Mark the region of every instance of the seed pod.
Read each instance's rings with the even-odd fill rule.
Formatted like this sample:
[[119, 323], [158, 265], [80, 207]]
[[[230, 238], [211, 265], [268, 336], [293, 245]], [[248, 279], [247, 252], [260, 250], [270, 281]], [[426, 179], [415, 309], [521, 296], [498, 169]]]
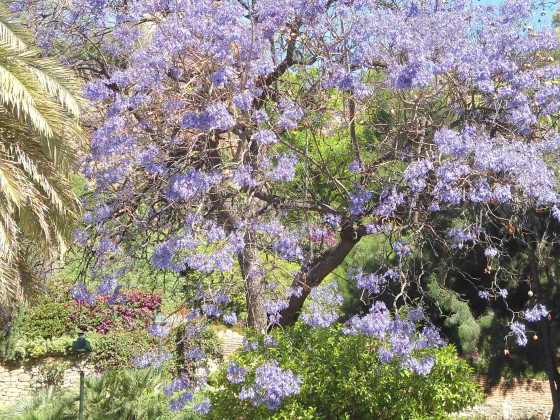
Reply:
[[551, 319], [551, 314], [549, 313], [547, 317], [550, 322]]
[[528, 295], [528, 297], [533, 297], [534, 293], [533, 294], [532, 290], [529, 290]]
[[508, 349], [506, 349], [508, 348], [504, 349], [504, 354], [505, 356], [509, 356], [510, 353]]
[[535, 334], [534, 333], [533, 338], [534, 341], [538, 340], [538, 338], [537, 334]]
[[515, 227], [512, 222], [511, 219], [509, 221], [508, 232], [511, 236], [512, 235], [515, 233]]

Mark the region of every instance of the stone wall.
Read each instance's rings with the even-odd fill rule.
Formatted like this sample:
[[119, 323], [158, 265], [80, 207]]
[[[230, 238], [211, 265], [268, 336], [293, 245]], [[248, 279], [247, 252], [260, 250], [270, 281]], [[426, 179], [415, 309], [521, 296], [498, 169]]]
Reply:
[[4, 364], [0, 365], [0, 407], [10, 406], [20, 399], [33, 393], [40, 385], [39, 380], [44, 376], [40, 373], [41, 368], [48, 366], [57, 361], [66, 361], [69, 365], [64, 374], [62, 385], [64, 387], [79, 390], [79, 383], [80, 371], [83, 370], [87, 375], [92, 374], [92, 370], [87, 363], [87, 358], [67, 357], [63, 358], [47, 358], [37, 362], [37, 360], [23, 364]]
[[473, 375], [472, 379], [479, 384], [481, 388], [486, 394], [484, 403], [460, 414], [459, 417], [466, 418], [483, 418], [499, 420], [548, 420], [553, 407], [548, 380], [522, 379], [508, 379], [502, 378], [499, 383], [489, 387], [488, 378], [481, 375]]

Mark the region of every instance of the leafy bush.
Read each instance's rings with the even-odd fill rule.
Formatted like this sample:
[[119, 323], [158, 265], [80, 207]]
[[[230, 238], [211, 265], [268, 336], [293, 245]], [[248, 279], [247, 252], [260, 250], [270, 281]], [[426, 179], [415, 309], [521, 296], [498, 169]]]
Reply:
[[37, 394], [20, 399], [15, 405], [0, 410], [0, 419], [5, 420], [75, 420], [78, 416], [78, 395], [68, 390], [62, 389], [58, 390], [53, 387], [48, 387], [40, 390]]
[[93, 347], [91, 358], [98, 372], [102, 372], [110, 368], [132, 367], [133, 357], [155, 348], [157, 342], [144, 329], [153, 322], [154, 316], [161, 306], [161, 296], [143, 292], [130, 291], [123, 294], [123, 299], [109, 305], [107, 298], [98, 298], [93, 305], [72, 300], [66, 296], [53, 293], [46, 294], [34, 307], [13, 311], [10, 334], [2, 340], [0, 347], [0, 359], [9, 362], [19, 362], [51, 356], [63, 356], [71, 354], [71, 347], [78, 331], [82, 329], [88, 330], [87, 337]]
[[64, 356], [69, 354], [73, 341], [72, 337], [65, 336], [60, 338], [47, 339], [40, 337], [33, 339], [20, 338], [16, 340], [6, 340], [3, 350], [0, 354], [2, 360], [9, 362], [24, 362], [32, 358], [36, 359], [48, 356]]
[[98, 372], [103, 372], [109, 369], [120, 369], [134, 367], [133, 361], [133, 357], [154, 350], [156, 344], [155, 339], [142, 329], [125, 332], [117, 332], [109, 334], [88, 334], [87, 337], [91, 344], [93, 349], [90, 359]]
[[[435, 364], [430, 375], [424, 376], [412, 373], [395, 362], [388, 364], [381, 364], [371, 341], [362, 335], [349, 336], [342, 333], [340, 326], [327, 329], [313, 328], [298, 324], [281, 335], [274, 333], [267, 338], [268, 343], [278, 340], [276, 345], [264, 345], [263, 338], [258, 338], [258, 350], [236, 354], [233, 359], [241, 367], [247, 368], [247, 381], [232, 385], [227, 378], [227, 365], [222, 366], [220, 370], [211, 377], [211, 385], [220, 391], [209, 392], [211, 403], [210, 418], [265, 419], [422, 419], [433, 419], [444, 418], [446, 413], [458, 411], [476, 402], [479, 397], [478, 387], [469, 380], [471, 370], [466, 362], [457, 358], [456, 350], [452, 345], [435, 352]], [[270, 411], [263, 403], [256, 408], [250, 400], [241, 401], [238, 395], [254, 375], [255, 366], [274, 358], [280, 367], [291, 370], [302, 377], [300, 392], [285, 399], [278, 411]]]
[[[138, 330], [134, 331], [105, 334], [88, 333], [86, 337], [92, 346], [93, 350], [89, 357], [97, 372], [102, 372], [111, 368], [125, 368], [133, 366], [133, 356], [142, 354], [154, 349], [156, 345], [154, 338], [147, 334], [146, 330]], [[71, 347], [76, 337], [65, 336], [58, 338], [50, 339], [38, 338], [33, 340], [23, 339], [17, 340], [11, 349], [10, 353], [3, 355], [3, 360], [9, 362], [23, 362], [33, 359], [39, 359], [50, 356], [50, 357], [67, 356], [72, 354]]]
[[[104, 374], [97, 377], [87, 377], [85, 385], [84, 418], [99, 420], [109, 419], [136, 420], [158, 420], [169, 414], [165, 401], [160, 401], [159, 396], [162, 386], [162, 379], [154, 369], [138, 370], [130, 370], [109, 370]], [[39, 419], [52, 420], [75, 420], [78, 416], [79, 392], [49, 387], [39, 391], [36, 395], [22, 399], [13, 406], [0, 410], [0, 419], [13, 420], [35, 420]], [[166, 416], [169, 420], [180, 418]]]
[[19, 313], [20, 322], [17, 328], [20, 335], [27, 338], [34, 339], [40, 338], [49, 339], [62, 336], [68, 332], [68, 322], [73, 310], [71, 303], [67, 298], [61, 298], [55, 299], [50, 295], [45, 295], [34, 305]]
[[110, 420], [117, 419], [127, 420], [144, 419], [159, 419], [164, 411], [164, 407], [158, 399], [162, 391], [162, 379], [155, 369], [124, 369], [122, 370], [109, 370], [104, 374], [97, 377], [87, 379], [85, 392], [86, 398], [84, 405], [86, 409], [86, 418], [101, 420], [106, 419]]
[[111, 332], [130, 331], [146, 327], [152, 323], [155, 315], [159, 310], [161, 305], [161, 296], [139, 291], [127, 291], [115, 303], [110, 303], [108, 298], [98, 297], [93, 304], [73, 300], [65, 296], [55, 296], [51, 293], [45, 294], [38, 303], [24, 311], [17, 311], [12, 322], [15, 331], [19, 336], [34, 340], [38, 338], [51, 339], [65, 335], [74, 335], [80, 328], [100, 334], [107, 334]]

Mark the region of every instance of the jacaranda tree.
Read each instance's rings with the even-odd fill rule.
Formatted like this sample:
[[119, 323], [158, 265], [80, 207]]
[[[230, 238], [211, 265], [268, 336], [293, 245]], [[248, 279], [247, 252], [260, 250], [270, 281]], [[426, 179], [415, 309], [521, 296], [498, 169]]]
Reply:
[[[14, 1], [13, 10], [26, 12], [49, 48], [73, 39], [68, 30], [94, 44], [68, 52], [70, 63], [92, 62], [85, 94], [96, 108], [88, 123], [93, 127], [91, 153], [83, 165], [89, 184], [87, 226], [75, 234], [84, 248], [83, 275], [98, 282], [96, 293], [113, 294], [121, 276], [143, 262], [169, 277], [187, 281], [195, 301], [190, 303], [193, 335], [200, 327], [195, 319], [219, 317], [233, 324], [239, 315], [226, 309], [238, 279], [244, 284], [248, 325], [259, 331], [294, 324], [300, 316], [308, 325], [327, 326], [336, 321], [340, 297], [332, 283], [321, 284], [365, 236], [376, 235], [375, 272], [352, 266], [347, 277], [361, 289], [371, 312], [349, 319], [345, 332], [375, 337], [381, 361], [399, 359], [412, 370], [427, 374], [433, 361], [415, 352], [440, 342], [432, 327], [416, 328], [422, 317], [421, 309], [401, 312], [400, 306], [420, 306], [446, 284], [437, 278], [429, 295], [424, 292], [430, 278], [454, 264], [441, 260], [442, 250], [475, 250], [484, 267], [479, 279], [462, 270], [465, 281], [482, 299], [507, 301], [507, 285], [528, 281], [536, 291], [542, 284], [539, 260], [551, 248], [560, 214], [557, 204], [559, 68], [556, 64], [557, 34], [551, 28], [532, 28], [530, 1], [511, 0], [494, 7], [468, 1], [290, 0], [231, 0], [93, 1], [83, 0], [53, 8], [52, 2]], [[544, 349], [554, 402], [554, 419], [560, 411], [559, 382], [547, 319], [546, 296], [536, 293], [527, 305], [510, 309], [511, 335], [519, 345], [527, 344], [526, 323], [542, 320]], [[277, 399], [296, 391], [297, 378], [269, 361], [242, 397], [268, 403], [272, 381], [284, 381], [285, 389], [272, 394]], [[192, 397], [193, 381], [178, 379], [168, 391], [184, 391], [172, 404], [179, 409]], [[511, 241], [528, 257], [514, 270], [508, 261]], [[76, 298], [89, 300], [92, 292], [83, 283], [74, 288]], [[57, 28], [40, 21], [50, 15]]]

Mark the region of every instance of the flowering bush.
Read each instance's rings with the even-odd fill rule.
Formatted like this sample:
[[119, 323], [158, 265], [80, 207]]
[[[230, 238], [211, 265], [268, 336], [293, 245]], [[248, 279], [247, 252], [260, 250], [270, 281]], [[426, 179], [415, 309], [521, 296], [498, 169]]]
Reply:
[[86, 326], [88, 330], [96, 332], [100, 334], [106, 334], [116, 331], [132, 331], [139, 328], [145, 328], [153, 321], [154, 317], [161, 305], [161, 296], [138, 291], [130, 291], [123, 294], [122, 298], [113, 303], [108, 302], [110, 298], [102, 297], [96, 297], [92, 304], [79, 300], [65, 303], [65, 306], [70, 305], [74, 309], [69, 318], [65, 323], [66, 327], [66, 332], [72, 333], [82, 326]]
[[15, 312], [10, 336], [1, 350], [0, 355], [4, 361], [22, 361], [50, 356], [62, 356], [71, 354], [71, 346], [78, 330], [87, 330], [87, 338], [94, 348], [90, 358], [98, 371], [102, 372], [109, 368], [124, 368], [133, 366], [133, 355], [141, 354], [154, 349], [156, 342], [148, 333], [146, 327], [152, 323], [155, 313], [159, 310], [161, 303], [161, 296], [139, 291], [128, 291], [111, 305], [107, 297], [96, 297], [92, 303], [61, 298], [50, 300], [51, 296], [46, 295], [38, 304], [28, 309]]
[[[244, 351], [238, 354], [221, 368], [210, 380], [210, 384], [221, 390], [208, 392], [211, 404], [209, 418], [290, 419], [294, 418], [315, 419], [342, 419], [369, 418], [384, 419], [405, 418], [410, 419], [443, 417], [447, 413], [456, 412], [476, 402], [480, 396], [477, 386], [469, 381], [470, 369], [465, 361], [457, 358], [456, 349], [452, 346], [426, 351], [425, 358], [433, 357], [433, 367], [429, 376], [414, 372], [413, 368], [395, 360], [390, 363], [382, 363], [378, 352], [381, 342], [360, 334], [344, 335], [341, 324], [327, 328], [313, 328], [299, 323], [282, 334], [274, 333], [264, 337], [249, 337]], [[279, 407], [274, 413], [269, 409]]]

